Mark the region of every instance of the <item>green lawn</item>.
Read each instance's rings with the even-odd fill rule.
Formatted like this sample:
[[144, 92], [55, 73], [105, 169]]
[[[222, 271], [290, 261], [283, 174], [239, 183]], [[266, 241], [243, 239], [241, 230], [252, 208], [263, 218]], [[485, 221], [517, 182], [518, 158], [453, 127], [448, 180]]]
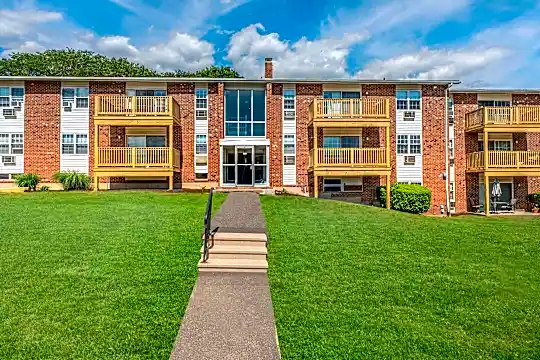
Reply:
[[483, 218], [474, 216], [445, 219], [412, 215], [340, 202], [290, 197], [262, 197], [270, 237], [269, 254], [269, 276], [281, 350], [284, 359], [540, 359], [540, 217]]
[[[172, 194], [153, 192], [103, 192], [99, 193], [44, 193], [9, 195], [0, 194], [0, 359], [168, 359], [197, 274], [203, 215], [207, 199], [207, 194]], [[223, 200], [223, 196], [218, 195], [214, 202], [216, 210]]]

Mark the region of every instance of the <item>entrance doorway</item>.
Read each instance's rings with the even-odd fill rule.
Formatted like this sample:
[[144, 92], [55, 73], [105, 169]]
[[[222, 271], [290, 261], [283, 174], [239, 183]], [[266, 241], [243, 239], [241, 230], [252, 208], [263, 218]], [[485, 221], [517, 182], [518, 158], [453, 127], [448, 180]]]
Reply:
[[268, 186], [268, 172], [267, 145], [261, 146], [222, 146], [222, 175], [221, 179], [224, 186]]

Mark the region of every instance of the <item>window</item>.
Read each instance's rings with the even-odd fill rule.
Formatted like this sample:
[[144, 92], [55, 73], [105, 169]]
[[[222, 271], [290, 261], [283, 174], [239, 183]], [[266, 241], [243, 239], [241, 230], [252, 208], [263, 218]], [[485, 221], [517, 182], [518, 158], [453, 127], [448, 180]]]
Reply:
[[323, 148], [360, 148], [360, 136], [324, 136], [323, 141]]
[[208, 116], [208, 90], [205, 88], [196, 88], [195, 91], [195, 106], [196, 120], [206, 120]]
[[89, 106], [89, 89], [86, 87], [66, 87], [62, 89], [62, 105], [64, 110], [68, 111], [72, 108], [81, 109], [87, 109]]
[[398, 135], [397, 140], [397, 154], [403, 154], [407, 155], [408, 154], [412, 155], [421, 154], [421, 135]]
[[21, 106], [24, 99], [24, 88], [20, 88], [14, 87], [13, 88], [7, 87], [0, 87], [0, 108], [18, 107]]
[[166, 136], [160, 135], [151, 136], [139, 135], [129, 135], [127, 138], [127, 146], [130, 147], [166, 147]]
[[454, 182], [450, 182], [450, 193], [449, 195], [450, 201], [455, 201], [455, 184]]
[[207, 154], [207, 136], [205, 135], [196, 135], [196, 154], [199, 155], [203, 154]]
[[346, 178], [340, 179], [324, 178], [323, 185], [323, 192], [356, 192], [363, 191], [363, 178]]
[[400, 154], [407, 154], [408, 152], [408, 135], [398, 135], [397, 142], [397, 153]]
[[296, 151], [296, 146], [295, 135], [284, 135], [284, 165], [295, 165]]
[[225, 90], [225, 136], [256, 136], [258, 137], [265, 136], [266, 128], [266, 115], [265, 90]]
[[410, 135], [410, 154], [420, 154], [421, 152], [421, 144], [420, 135]]
[[284, 119], [290, 120], [294, 120], [296, 117], [296, 97], [295, 90], [293, 89], [285, 89], [284, 92], [283, 101], [284, 115]]
[[511, 106], [511, 102], [510, 101], [502, 100], [479, 100], [478, 102], [478, 106], [481, 107], [509, 107]]
[[342, 191], [342, 188], [341, 179], [328, 179], [324, 178], [323, 191], [326, 192], [338, 192]]
[[195, 176], [196, 180], [207, 180], [208, 176], [208, 173], [196, 173]]
[[127, 91], [127, 95], [130, 96], [156, 96], [158, 97], [167, 96], [167, 91], [165, 90], [158, 90], [152, 89], [138, 90], [128, 89]]
[[84, 154], [88, 154], [88, 134], [62, 134], [61, 153], [65, 155], [70, 154], [77, 154], [81, 155]]
[[[488, 145], [488, 150], [491, 151], [511, 151], [512, 149], [512, 141], [510, 140], [489, 140]], [[479, 151], [484, 151], [484, 141], [482, 140], [480, 141], [479, 142]]]
[[0, 134], [0, 154], [4, 154], [9, 155], [9, 154], [16, 155], [20, 155], [24, 153], [24, 138], [23, 134], [7, 134], [3, 133], [5, 134]]
[[400, 90], [396, 92], [397, 104], [397, 110], [421, 110], [421, 92], [417, 90]]
[[330, 99], [345, 99], [356, 98], [360, 98], [360, 92], [352, 91], [324, 91], [323, 96], [323, 98]]

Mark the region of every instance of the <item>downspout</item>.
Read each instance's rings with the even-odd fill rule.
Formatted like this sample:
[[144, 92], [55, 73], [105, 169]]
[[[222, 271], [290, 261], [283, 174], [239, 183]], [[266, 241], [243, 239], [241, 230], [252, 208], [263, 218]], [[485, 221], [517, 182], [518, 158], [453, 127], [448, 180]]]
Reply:
[[449, 84], [445, 90], [445, 176], [445, 182], [446, 208], [447, 216], [451, 217], [450, 209], [449, 186], [449, 145], [449, 125], [448, 120], [449, 122], [448, 113], [448, 97], [449, 89], [453, 84]]

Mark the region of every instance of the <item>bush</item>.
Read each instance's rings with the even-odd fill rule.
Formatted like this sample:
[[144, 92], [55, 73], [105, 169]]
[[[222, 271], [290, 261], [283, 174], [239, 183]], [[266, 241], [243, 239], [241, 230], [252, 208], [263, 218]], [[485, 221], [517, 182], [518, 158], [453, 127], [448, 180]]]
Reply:
[[[419, 214], [425, 213], [430, 208], [431, 202], [431, 190], [423, 186], [415, 184], [393, 184], [391, 187], [391, 207], [396, 210], [404, 212]], [[381, 206], [385, 206], [386, 202], [386, 187], [381, 186], [377, 188], [377, 198], [381, 205]]]
[[89, 176], [85, 174], [74, 171], [69, 171], [67, 172], [59, 172], [55, 173], [53, 177], [55, 181], [61, 183], [63, 186], [64, 190], [70, 191], [71, 190], [88, 190], [91, 181]]
[[530, 203], [536, 208], [540, 208], [540, 192], [538, 192], [536, 193], [528, 194], [527, 198]]
[[45, 192], [50, 190], [50, 187], [48, 186], [41, 186], [39, 189], [40, 192]]
[[29, 192], [30, 191], [36, 191], [37, 185], [39, 184], [40, 180], [40, 176], [36, 174], [34, 174], [28, 173], [30, 174], [25, 174], [17, 175], [15, 178], [15, 182], [18, 187], [27, 187]]

